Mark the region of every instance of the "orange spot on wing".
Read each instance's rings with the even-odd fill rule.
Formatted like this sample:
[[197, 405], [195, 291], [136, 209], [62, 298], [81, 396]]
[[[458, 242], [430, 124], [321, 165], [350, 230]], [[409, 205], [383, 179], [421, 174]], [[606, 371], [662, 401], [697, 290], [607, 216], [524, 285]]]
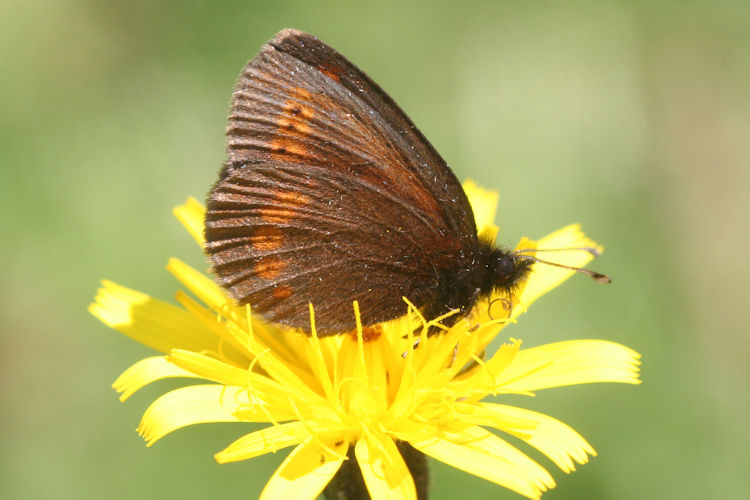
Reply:
[[296, 214], [296, 210], [292, 209], [284, 208], [263, 208], [261, 211], [261, 217], [266, 221], [270, 223], [279, 224], [287, 222], [293, 218]]
[[308, 134], [310, 131], [310, 127], [305, 122], [282, 117], [278, 121], [279, 132], [284, 132], [288, 134], [300, 135], [301, 136]]
[[292, 294], [292, 290], [290, 286], [286, 285], [281, 285], [274, 288], [272, 292], [274, 298], [279, 299], [279, 300], [289, 298]]
[[309, 197], [302, 193], [297, 191], [281, 191], [276, 193], [276, 198], [281, 201], [293, 204], [299, 206], [309, 203], [310, 201]]
[[278, 191], [273, 194], [277, 202], [273, 206], [261, 208], [261, 217], [268, 222], [278, 224], [287, 222], [296, 215], [298, 208], [308, 204], [310, 201], [309, 197], [299, 192], [293, 191]]
[[[382, 333], [382, 329], [376, 325], [371, 327], [363, 327], [362, 333], [363, 341], [364, 342], [374, 341], [380, 337]], [[357, 338], [357, 331], [355, 330], [350, 333], [355, 341]]]
[[338, 82], [342, 81], [341, 80], [341, 68], [332, 65], [322, 64], [318, 67], [319, 71], [330, 78]]
[[300, 120], [309, 120], [313, 118], [314, 114], [313, 109], [296, 99], [289, 99], [285, 102], [284, 111], [284, 116], [289, 117], [294, 117]]
[[301, 143], [292, 138], [284, 137], [278, 137], [269, 142], [269, 148], [271, 151], [271, 156], [280, 158], [289, 159], [288, 156], [306, 156], [306, 151]]
[[271, 226], [263, 226], [258, 228], [257, 228], [251, 238], [251, 244], [253, 249], [261, 251], [270, 251], [279, 248], [283, 242], [283, 236], [281, 231], [279, 228]]
[[293, 88], [289, 97], [285, 100], [283, 108], [276, 119], [276, 133], [273, 139], [269, 141], [268, 146], [272, 158], [288, 161], [299, 161], [309, 154], [305, 146], [306, 138], [311, 132], [310, 120], [314, 117], [315, 113], [312, 107], [307, 104], [311, 99], [311, 93], [303, 88]]
[[283, 116], [289, 118], [295, 118], [298, 120], [310, 120], [315, 114], [311, 107], [304, 103], [311, 101], [311, 93], [306, 89], [298, 87], [292, 90], [289, 98], [285, 100], [283, 111]]
[[274, 256], [267, 256], [259, 259], [253, 264], [253, 269], [257, 276], [263, 279], [270, 280], [277, 278], [279, 276], [286, 266], [286, 262], [279, 258]]

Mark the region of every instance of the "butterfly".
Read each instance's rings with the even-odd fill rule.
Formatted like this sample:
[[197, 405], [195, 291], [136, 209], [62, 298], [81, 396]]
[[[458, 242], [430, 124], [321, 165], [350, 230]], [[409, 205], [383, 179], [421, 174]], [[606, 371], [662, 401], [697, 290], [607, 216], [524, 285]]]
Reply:
[[358, 300], [362, 325], [372, 325], [407, 314], [406, 296], [429, 319], [453, 310], [465, 313], [480, 300], [497, 291], [509, 292], [527, 277], [534, 259], [527, 254], [507, 252], [478, 236], [473, 211], [459, 181], [443, 159], [402, 110], [376, 83], [339, 53], [308, 33], [286, 28], [275, 35], [245, 67], [235, 85], [227, 129], [227, 159], [209, 195], [205, 220], [205, 246], [215, 278], [241, 305], [248, 304], [268, 320], [310, 332], [309, 303], [314, 304], [316, 331], [321, 336], [354, 330], [356, 324], [351, 302]]

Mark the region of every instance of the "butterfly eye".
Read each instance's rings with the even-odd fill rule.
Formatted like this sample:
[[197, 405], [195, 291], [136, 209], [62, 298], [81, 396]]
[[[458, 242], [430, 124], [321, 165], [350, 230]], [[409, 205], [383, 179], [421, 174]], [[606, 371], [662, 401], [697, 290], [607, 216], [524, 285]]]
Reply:
[[514, 273], [515, 266], [513, 260], [510, 258], [505, 256], [501, 256], [496, 260], [495, 267], [495, 278], [497, 283], [501, 283], [506, 281], [511, 278]]

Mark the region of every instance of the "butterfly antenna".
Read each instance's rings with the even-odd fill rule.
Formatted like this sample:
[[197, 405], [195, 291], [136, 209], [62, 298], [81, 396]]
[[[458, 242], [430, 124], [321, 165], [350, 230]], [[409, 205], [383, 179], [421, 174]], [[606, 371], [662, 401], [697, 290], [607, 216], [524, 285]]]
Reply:
[[602, 254], [597, 248], [591, 247], [586, 246], [584, 247], [579, 247], [557, 248], [546, 248], [540, 249], [536, 248], [528, 248], [516, 250], [513, 254], [522, 254], [526, 252], [531, 252], [535, 253], [540, 252], [553, 252], [576, 251], [584, 251], [590, 253], [593, 257], [598, 257]]
[[[513, 254], [522, 258], [534, 261], [539, 263], [573, 271], [588, 275], [598, 283], [603, 284], [609, 284], [612, 280], [608, 276], [585, 268], [575, 267], [543, 260], [533, 256], [524, 254], [520, 251]], [[567, 250], [574, 250], [572, 249], [564, 249]], [[583, 251], [585, 248], [581, 248]]]

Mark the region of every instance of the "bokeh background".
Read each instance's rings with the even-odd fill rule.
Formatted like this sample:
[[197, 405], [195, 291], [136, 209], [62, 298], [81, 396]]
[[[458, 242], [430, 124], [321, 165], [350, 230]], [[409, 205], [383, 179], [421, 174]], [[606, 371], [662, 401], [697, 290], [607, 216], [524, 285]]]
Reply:
[[[536, 304], [520, 323], [505, 331], [531, 345], [572, 338], [606, 338], [629, 345], [643, 354], [642, 386], [604, 384], [543, 391], [524, 404], [566, 421], [589, 439], [600, 455], [568, 476], [531, 451], [552, 472], [559, 485], [544, 498], [654, 499], [750, 498], [748, 334], [750, 123], [750, 5], [745, 1], [403, 2], [120, 2], [40, 0], [0, 3], [0, 203], [2, 275], [0, 282], [2, 417], [0, 498], [254, 498], [286, 452], [220, 467], [211, 456], [248, 430], [244, 425], [202, 425], [176, 432], [148, 450], [134, 430], [145, 407], [171, 385], [154, 383], [122, 405], [109, 385], [121, 371], [150, 352], [97, 322], [85, 311], [103, 277], [168, 300], [177, 286], [163, 266], [174, 255], [205, 269], [199, 250], [172, 217], [170, 209], [190, 195], [203, 199], [222, 162], [224, 123], [234, 79], [247, 60], [280, 28], [291, 26], [315, 33], [365, 70], [397, 100], [460, 176], [501, 191], [500, 240], [511, 245], [521, 236], [539, 237], [574, 221], [608, 248], [593, 267], [614, 277], [612, 286], [600, 287], [579, 275]], [[518, 498], [514, 493], [437, 463], [433, 469], [432, 498]]]

